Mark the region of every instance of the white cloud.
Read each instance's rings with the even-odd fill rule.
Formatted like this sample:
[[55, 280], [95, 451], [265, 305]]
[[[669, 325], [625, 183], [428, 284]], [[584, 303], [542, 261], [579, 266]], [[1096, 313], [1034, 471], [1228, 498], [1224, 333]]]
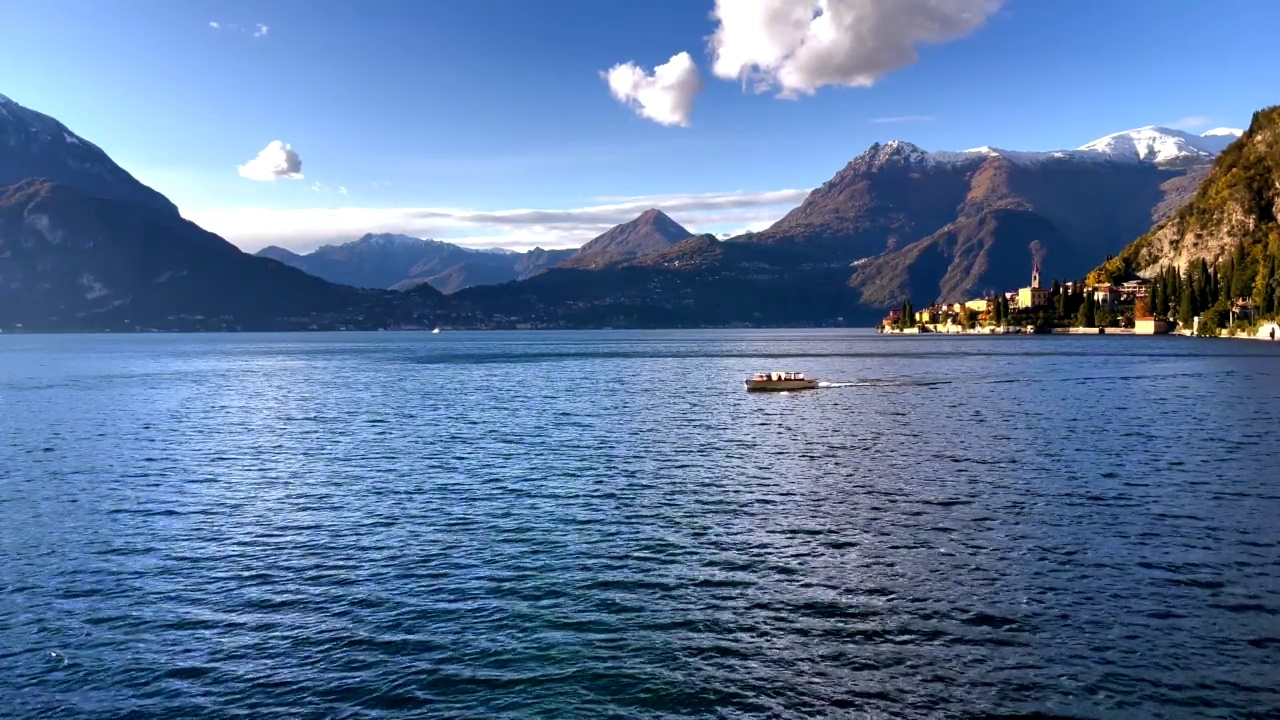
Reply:
[[1196, 130], [1207, 127], [1213, 123], [1213, 119], [1205, 116], [1188, 116], [1177, 120], [1168, 124], [1168, 127], [1187, 131]]
[[329, 190], [328, 186], [317, 181], [311, 186], [311, 191], [319, 193], [325, 193]]
[[633, 62], [617, 64], [600, 75], [607, 80], [612, 96], [632, 108], [641, 116], [667, 126], [689, 126], [695, 97], [703, 88], [703, 83], [695, 62], [687, 51], [674, 56], [666, 63], [655, 67], [651, 75]]
[[739, 80], [759, 93], [775, 88], [783, 98], [812, 93], [824, 86], [870, 87], [889, 71], [913, 64], [917, 59], [916, 45], [950, 41], [978, 29], [1004, 0], [717, 0], [712, 17], [718, 23], [709, 45], [714, 58], [712, 69], [716, 77]]
[[473, 247], [577, 247], [615, 225], [630, 220], [649, 207], [659, 207], [693, 232], [724, 232], [745, 228], [762, 229], [781, 217], [808, 194], [808, 190], [793, 189], [767, 192], [733, 192], [680, 195], [661, 195], [598, 199], [596, 204], [565, 210], [520, 209], [488, 211], [442, 208], [315, 208], [287, 210], [243, 208], [190, 212], [190, 219], [251, 252], [269, 244], [304, 252], [325, 243], [350, 241], [368, 232], [388, 232], [435, 238]]
[[868, 122], [876, 124], [923, 123], [936, 121], [936, 117], [925, 115], [904, 115], [902, 116], [893, 116], [870, 118]]
[[253, 37], [258, 38], [266, 36], [270, 30], [269, 26], [260, 23], [256, 24], [251, 28], [235, 23], [222, 23], [218, 21], [209, 21], [208, 27], [215, 30], [226, 30], [243, 34], [251, 32]]
[[240, 176], [257, 181], [273, 181], [279, 178], [294, 179], [302, 179], [300, 158], [290, 145], [276, 139], [270, 143], [252, 160], [238, 168]]
[[338, 194], [346, 196], [348, 193], [347, 189], [343, 186], [339, 186], [337, 189]]

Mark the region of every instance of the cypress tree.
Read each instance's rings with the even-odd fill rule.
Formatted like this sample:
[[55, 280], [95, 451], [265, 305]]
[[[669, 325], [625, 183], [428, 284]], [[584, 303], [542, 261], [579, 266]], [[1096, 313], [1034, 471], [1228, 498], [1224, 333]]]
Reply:
[[1193, 293], [1188, 291], [1181, 293], [1179, 307], [1179, 322], [1184, 329], [1189, 329], [1192, 325], [1193, 319], [1196, 313], [1194, 308]]
[[[1233, 299], [1248, 297], [1252, 295], [1254, 280], [1258, 271], [1250, 262], [1250, 257], [1246, 255], [1243, 243], [1239, 241], [1236, 245], [1232, 261], [1233, 267], [1233, 273], [1227, 280], [1230, 285], [1229, 297]], [[1258, 263], [1259, 267], [1266, 263]]]
[[1211, 277], [1207, 262], [1204, 258], [1201, 258], [1199, 263], [1198, 270], [1199, 275], [1198, 279], [1197, 300], [1196, 314], [1201, 313], [1213, 304], [1214, 296], [1211, 291]]
[[1253, 296], [1264, 316], [1269, 316], [1277, 311], [1276, 294], [1276, 276], [1277, 264], [1275, 255], [1268, 255], [1260, 264], [1253, 290]]

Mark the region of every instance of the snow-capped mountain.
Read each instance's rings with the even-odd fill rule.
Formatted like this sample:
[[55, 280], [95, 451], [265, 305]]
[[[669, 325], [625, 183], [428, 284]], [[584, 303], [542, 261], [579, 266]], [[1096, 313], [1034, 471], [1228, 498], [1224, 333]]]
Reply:
[[364, 288], [407, 289], [426, 283], [448, 294], [473, 285], [508, 282], [532, 275], [567, 258], [573, 250], [533, 251], [522, 253], [501, 249], [477, 249], [463, 247], [442, 241], [389, 233], [371, 233], [351, 242], [322, 246], [307, 254], [300, 254], [275, 246], [264, 248], [255, 254], [279, 261], [331, 282]]
[[1116, 133], [1097, 139], [1074, 150], [1022, 151], [985, 146], [962, 151], [926, 151], [910, 142], [895, 140], [873, 146], [875, 163], [895, 161], [919, 163], [964, 164], [999, 156], [1018, 165], [1033, 165], [1048, 161], [1065, 160], [1104, 162], [1144, 162], [1166, 167], [1184, 167], [1208, 163], [1239, 137], [1244, 131], [1232, 128], [1217, 128], [1200, 135], [1163, 127], [1150, 126]]
[[1174, 129], [1155, 126], [1149, 126], [1112, 134], [1083, 145], [1076, 151], [1083, 153], [1096, 153], [1109, 159], [1122, 160], [1135, 160], [1163, 165], [1188, 161], [1207, 160], [1218, 154], [1243, 134], [1243, 130], [1228, 128], [1217, 128], [1201, 135], [1197, 135]]
[[43, 178], [72, 187], [88, 195], [139, 203], [177, 215], [179, 211], [167, 198], [139, 181], [113, 161], [102, 149], [77, 135], [56, 119], [23, 106], [0, 94], [0, 189], [30, 178]]

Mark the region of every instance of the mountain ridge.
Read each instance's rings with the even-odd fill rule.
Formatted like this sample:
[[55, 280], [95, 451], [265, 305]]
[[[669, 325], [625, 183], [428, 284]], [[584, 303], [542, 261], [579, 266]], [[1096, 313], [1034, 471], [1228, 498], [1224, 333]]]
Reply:
[[587, 268], [598, 268], [625, 261], [663, 250], [692, 236], [692, 233], [657, 208], [649, 208], [632, 220], [619, 224], [585, 244], [575, 253], [560, 263], [560, 267]]
[[445, 293], [452, 293], [477, 284], [493, 284], [526, 278], [558, 263], [570, 256], [575, 250], [544, 250], [539, 247], [525, 253], [467, 248], [443, 241], [389, 233], [367, 233], [358, 239], [344, 243], [323, 245], [308, 253], [299, 253], [276, 246], [269, 246], [256, 251], [255, 255], [272, 258], [329, 281], [360, 288], [405, 290], [426, 283]]
[[98, 146], [74, 133], [64, 124], [52, 117], [26, 107], [0, 93], [0, 187], [8, 187], [24, 180], [42, 178], [78, 189], [89, 195], [141, 203], [176, 216], [179, 212], [177, 207], [163, 195], [141, 182], [117, 164]]
[[[219, 329], [300, 329], [335, 326], [361, 318], [373, 324], [400, 312], [388, 298], [324, 281], [276, 261], [245, 254], [230, 243], [184, 219], [150, 205], [87, 194], [81, 189], [43, 179], [28, 179], [0, 190], [0, 325], [48, 330]], [[420, 294], [418, 301], [425, 307], [438, 298]]]
[[1195, 261], [1213, 266], [1233, 253], [1236, 245], [1241, 244], [1255, 263], [1264, 255], [1280, 255], [1280, 150], [1280, 105], [1255, 112], [1248, 130], [1220, 155], [1190, 201], [1169, 217], [1133, 241], [1113, 258], [1097, 268], [1090, 278], [1099, 281], [1135, 277], [1152, 277], [1164, 270], [1182, 271]]

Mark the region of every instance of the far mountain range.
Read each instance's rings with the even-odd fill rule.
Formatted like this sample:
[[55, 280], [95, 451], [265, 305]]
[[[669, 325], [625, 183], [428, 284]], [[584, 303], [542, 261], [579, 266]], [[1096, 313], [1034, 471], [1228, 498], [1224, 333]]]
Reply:
[[[726, 241], [758, 244], [753, 261], [779, 277], [787, 275], [795, 250], [806, 256], [802, 274], [817, 264], [849, 269], [845, 284], [860, 293], [860, 304], [878, 308], [896, 305], [909, 297], [952, 300], [1013, 287], [1024, 281], [1035, 259], [1063, 278], [1078, 277], [1182, 206], [1206, 174], [1213, 158], [1242, 132], [1222, 127], [1199, 136], [1170, 128], [1148, 127], [1106, 136], [1072, 151], [1022, 152], [985, 147], [962, 152], [928, 152], [902, 140], [874, 145], [813, 193], [801, 205], [764, 232]], [[529, 278], [551, 269], [583, 269], [616, 273], [624, 267], [653, 267], [666, 250], [694, 235], [655, 208], [603, 234], [580, 249], [497, 254], [402, 236], [367, 235], [356, 241], [300, 255], [275, 247], [258, 252], [329, 280], [364, 287], [407, 289], [424, 281], [445, 293]], [[697, 263], [722, 275], [734, 272], [732, 255], [700, 258]], [[531, 293], [547, 285], [542, 281], [519, 289]]]
[[426, 283], [445, 293], [452, 293], [471, 286], [496, 284], [526, 279], [553, 267], [595, 269], [658, 252], [693, 235], [658, 209], [650, 209], [631, 221], [617, 226], [577, 249], [545, 250], [539, 247], [523, 253], [500, 249], [472, 249], [445, 242], [394, 234], [367, 234], [355, 241], [338, 245], [325, 245], [310, 253], [300, 254], [275, 246], [263, 248], [256, 255], [277, 260], [329, 281], [359, 287], [404, 290]]
[[1049, 277], [1078, 278], [1183, 206], [1239, 131], [1224, 128], [1197, 135], [1155, 126], [1111, 135], [1071, 151], [1019, 152], [984, 147], [962, 152], [928, 152], [903, 140], [870, 146], [767, 230], [728, 239], [693, 234], [655, 207], [577, 249], [477, 250], [399, 235], [373, 234], [304, 254], [268, 247], [253, 257], [181, 218], [173, 205], [57, 121], [0, 96], [0, 326], [56, 329], [389, 327], [441, 323], [459, 326], [645, 326], [862, 324], [909, 298], [918, 303], [969, 297], [1023, 285], [1036, 259]]

